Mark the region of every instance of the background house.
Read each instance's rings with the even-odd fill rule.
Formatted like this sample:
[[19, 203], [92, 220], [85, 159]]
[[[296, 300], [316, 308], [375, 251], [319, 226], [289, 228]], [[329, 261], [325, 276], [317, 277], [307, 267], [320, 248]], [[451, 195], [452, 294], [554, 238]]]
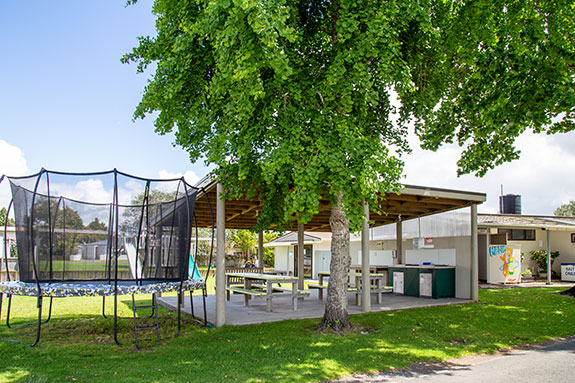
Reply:
[[12, 253], [16, 251], [16, 230], [14, 226], [8, 226], [4, 227], [3, 224], [0, 229], [0, 281], [7, 281], [6, 268], [6, 263], [5, 258], [7, 254], [8, 258], [8, 267], [10, 271], [11, 279], [15, 279], [17, 275], [17, 258], [11, 256], [11, 248], [13, 247]]
[[552, 265], [552, 270], [560, 275], [562, 263], [575, 263], [575, 217], [568, 217], [510, 214], [478, 214], [478, 228], [479, 276], [480, 280], [487, 280], [486, 262], [488, 257], [488, 249], [490, 245], [506, 245], [518, 248], [523, 255], [521, 266], [522, 271], [528, 269], [537, 273], [537, 266], [531, 258], [530, 250], [546, 250], [549, 241], [551, 252], [557, 251], [561, 254]]

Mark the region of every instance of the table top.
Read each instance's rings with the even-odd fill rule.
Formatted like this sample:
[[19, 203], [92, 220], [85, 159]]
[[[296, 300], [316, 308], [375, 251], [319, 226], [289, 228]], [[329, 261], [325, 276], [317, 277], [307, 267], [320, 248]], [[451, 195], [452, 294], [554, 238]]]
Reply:
[[289, 281], [297, 281], [298, 279], [297, 277], [281, 275], [276, 275], [259, 273], [241, 272], [232, 272], [230, 273], [226, 273], [226, 276], [238, 277], [243, 278], [256, 279], [270, 281], [280, 281], [284, 282]]
[[449, 265], [439, 265], [435, 264], [429, 265], [425, 265], [405, 264], [399, 264], [391, 267], [389, 268], [402, 268], [409, 269], [407, 268], [416, 269], [455, 269], [456, 267], [457, 266]]
[[[361, 277], [362, 275], [362, 273], [354, 272], [349, 272], [348, 275], [352, 277]], [[386, 275], [382, 273], [369, 273], [370, 277], [382, 277]], [[330, 276], [330, 272], [318, 272], [318, 276]]]

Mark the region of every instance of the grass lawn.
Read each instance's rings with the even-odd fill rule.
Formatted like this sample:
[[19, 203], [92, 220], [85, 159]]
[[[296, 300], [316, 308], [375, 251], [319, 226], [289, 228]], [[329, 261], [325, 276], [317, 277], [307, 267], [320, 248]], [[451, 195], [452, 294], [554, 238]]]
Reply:
[[[68, 271], [106, 271], [106, 260], [72, 261], [68, 260], [64, 262], [65, 261], [59, 260], [52, 260], [52, 266], [54, 271], [60, 271], [64, 270], [64, 268]], [[127, 260], [120, 260], [118, 264], [118, 270], [125, 271], [129, 270], [129, 265]], [[39, 266], [40, 270], [48, 270], [47, 264], [41, 262]]]
[[[186, 317], [180, 338], [172, 338], [174, 314], [162, 309], [162, 345], [138, 351], [132, 343], [131, 320], [122, 320], [120, 325], [122, 346], [115, 346], [111, 335], [112, 321], [101, 317], [101, 298], [67, 298], [55, 300], [53, 320], [44, 328], [41, 343], [36, 348], [0, 341], [0, 382], [70, 382], [74, 381], [171, 382], [317, 382], [355, 374], [401, 368], [420, 361], [437, 361], [472, 353], [487, 353], [528, 343], [535, 343], [554, 338], [575, 335], [575, 300], [571, 297], [554, 294], [558, 289], [525, 289], [480, 290], [480, 303], [356, 315], [351, 320], [359, 329], [347, 335], [319, 334], [314, 331], [319, 319], [290, 321], [242, 327], [202, 328]], [[17, 309], [24, 314], [19, 320], [32, 320], [34, 315], [34, 300], [16, 296]], [[8, 330], [4, 325], [0, 330], [0, 336], [33, 337], [33, 329]], [[125, 316], [132, 314], [127, 304], [131, 297], [122, 297], [121, 312]]]

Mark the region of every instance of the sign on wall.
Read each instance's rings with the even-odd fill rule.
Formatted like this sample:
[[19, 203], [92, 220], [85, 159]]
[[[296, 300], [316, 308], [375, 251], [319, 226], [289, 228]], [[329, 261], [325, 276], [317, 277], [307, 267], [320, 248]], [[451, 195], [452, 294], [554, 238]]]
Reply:
[[502, 245], [489, 246], [489, 256], [487, 260], [488, 264], [487, 271], [488, 269], [487, 280], [488, 283], [517, 283], [521, 282], [521, 248]]
[[561, 280], [564, 281], [575, 281], [575, 263], [562, 263], [561, 266]]

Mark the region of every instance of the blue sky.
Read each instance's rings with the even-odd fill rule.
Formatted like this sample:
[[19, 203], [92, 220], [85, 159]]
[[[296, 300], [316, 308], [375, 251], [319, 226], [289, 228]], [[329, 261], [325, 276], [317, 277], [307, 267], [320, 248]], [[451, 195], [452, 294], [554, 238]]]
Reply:
[[[154, 34], [154, 17], [151, 13], [151, 0], [141, 0], [134, 6], [125, 7], [123, 0], [78, 1], [67, 0], [37, 1], [4, 0], [0, 5], [0, 174], [17, 175], [34, 173], [43, 168], [74, 172], [100, 171], [114, 168], [143, 177], [165, 177], [186, 174], [188, 181], [193, 182], [208, 172], [203, 163], [191, 164], [185, 150], [172, 146], [173, 136], [160, 136], [154, 132], [153, 117], [133, 122], [132, 115], [150, 74], [137, 74], [135, 66], [122, 64], [119, 59], [136, 45], [138, 36]], [[575, 177], [570, 177], [575, 165], [575, 134], [569, 133], [550, 137], [527, 134], [517, 142], [523, 153], [521, 160], [500, 167], [481, 179], [472, 176], [456, 177], [456, 163], [461, 150], [454, 146], [447, 146], [434, 153], [418, 150], [417, 140], [412, 136], [413, 155], [405, 158], [405, 183], [488, 193], [488, 202], [479, 207], [480, 212], [496, 212], [501, 183], [505, 192], [523, 195], [523, 212], [530, 214], [551, 214], [556, 206], [575, 198]], [[0, 188], [0, 206], [7, 206], [8, 192], [5, 182]]]
[[139, 100], [149, 74], [137, 74], [135, 65], [122, 64], [119, 58], [137, 44], [137, 36], [154, 33], [154, 18], [151, 12], [151, 2], [143, 1], [133, 6], [125, 7], [123, 0], [81, 1], [4, 1], [0, 2], [0, 95], [0, 139], [22, 149], [30, 171], [34, 172], [42, 168], [72, 171], [91, 171], [117, 168], [127, 172], [150, 177], [157, 176], [160, 169], [179, 174], [191, 170], [200, 175], [206, 172], [202, 164], [192, 166], [184, 150], [172, 147], [173, 137], [156, 135], [153, 126], [153, 118], [132, 122], [132, 114]]

